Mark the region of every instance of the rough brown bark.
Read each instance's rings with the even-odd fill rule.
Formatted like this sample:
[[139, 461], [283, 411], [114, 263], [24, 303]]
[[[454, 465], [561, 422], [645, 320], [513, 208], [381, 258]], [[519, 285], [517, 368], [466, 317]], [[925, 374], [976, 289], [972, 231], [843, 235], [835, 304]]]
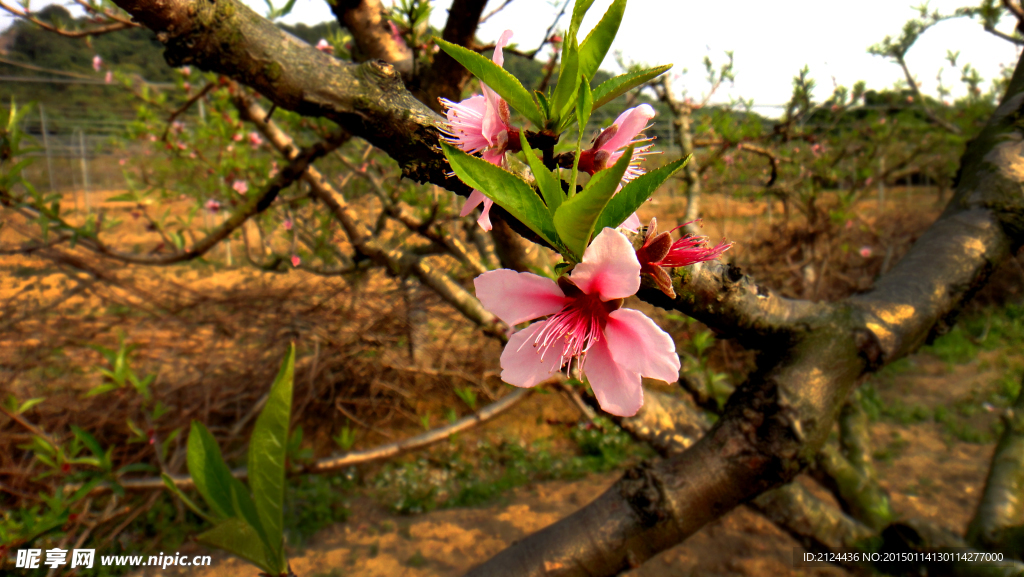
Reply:
[[376, 59], [393, 64], [402, 71], [411, 70], [410, 59], [412, 55], [408, 47], [394, 38], [391, 28], [386, 16], [386, 11], [380, 0], [337, 0], [329, 4], [339, 23], [352, 34], [357, 49], [352, 52], [357, 61]]

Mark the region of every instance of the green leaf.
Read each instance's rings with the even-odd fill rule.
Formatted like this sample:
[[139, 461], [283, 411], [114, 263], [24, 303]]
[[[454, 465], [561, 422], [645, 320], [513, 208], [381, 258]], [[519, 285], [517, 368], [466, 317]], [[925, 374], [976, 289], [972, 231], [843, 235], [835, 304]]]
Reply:
[[619, 75], [604, 82], [595, 89], [593, 95], [594, 101], [593, 110], [596, 110], [623, 94], [636, 87], [641, 85], [662, 74], [671, 68], [672, 64], [668, 64], [648, 69]]
[[218, 520], [234, 517], [235, 508], [232, 497], [233, 478], [221, 455], [220, 449], [212, 435], [205, 426], [197, 421], [192, 421], [191, 428], [187, 444], [187, 459], [188, 469], [198, 491], [212, 510], [214, 517]]
[[588, 81], [588, 77], [584, 76], [579, 88], [579, 96], [577, 99], [576, 114], [581, 140], [592, 112], [593, 100], [593, 96]]
[[554, 223], [559, 235], [568, 248], [580, 261], [588, 245], [596, 223], [615, 191], [632, 158], [633, 147], [629, 147], [612, 167], [600, 171], [593, 175], [584, 189], [561, 205], [554, 215]]
[[16, 412], [19, 414], [23, 413], [27, 411], [38, 404], [44, 402], [45, 398], [40, 397], [28, 399], [24, 402], [18, 407]]
[[289, 424], [292, 398], [295, 354], [295, 346], [291, 345], [288, 353], [271, 388], [265, 405], [256, 421], [250, 441], [248, 461], [249, 482], [259, 519], [268, 540], [272, 556], [276, 558], [283, 556], [283, 510], [285, 475], [285, 462], [287, 453]]
[[74, 435], [97, 457], [101, 460], [104, 458], [105, 452], [100, 444], [93, 435], [86, 431], [75, 425], [71, 425], [70, 427]]
[[630, 181], [608, 204], [604, 209], [596, 225], [598, 231], [606, 227], [617, 227], [643, 204], [654, 192], [658, 187], [684, 167], [691, 157], [686, 157], [663, 167], [647, 173]]
[[462, 151], [442, 141], [441, 145], [445, 155], [453, 169], [462, 181], [481, 192], [531, 229], [552, 246], [557, 247], [558, 236], [547, 208], [536, 193], [525, 181], [503, 169]]
[[532, 96], [513, 75], [485, 57], [464, 47], [456, 45], [435, 37], [435, 42], [448, 54], [504, 99], [511, 107], [519, 112], [538, 127], [544, 126], [544, 119]]
[[257, 530], [240, 518], [231, 518], [221, 522], [211, 529], [197, 536], [197, 540], [213, 547], [227, 551], [252, 563], [268, 574], [275, 575], [280, 573], [279, 567], [274, 566], [270, 561], [266, 548], [259, 537]]
[[540, 106], [541, 112], [545, 118], [550, 118], [550, 114], [551, 108], [548, 100], [544, 93], [538, 90], [535, 90], [534, 93], [535, 98], [539, 106]]
[[[200, 509], [197, 504], [192, 501], [180, 488], [176, 486], [171, 478], [165, 473], [161, 473], [161, 478], [164, 484], [172, 494], [176, 495], [186, 506], [203, 519], [211, 523], [215, 523], [215, 520], [210, 518], [207, 514]], [[126, 467], [119, 470], [120, 473]]]
[[521, 144], [528, 163], [538, 185], [549, 213], [553, 216], [557, 209], [565, 199], [565, 194], [562, 188], [560, 179], [555, 172], [548, 170], [541, 160], [536, 157], [526, 138], [525, 131], [520, 131]]
[[626, 0], [615, 0], [602, 17], [600, 21], [588, 35], [579, 47], [579, 72], [589, 78], [593, 78], [614, 40], [620, 25], [626, 5]]
[[551, 108], [557, 116], [553, 120], [553, 125], [557, 126], [561, 120], [570, 110], [573, 98], [578, 90], [580, 82], [579, 68], [580, 58], [579, 47], [574, 36], [570, 35], [565, 41], [559, 72], [558, 80], [552, 96]]
[[579, 28], [586, 13], [595, 1], [593, 0], [576, 0], [573, 10], [569, 31], [569, 35], [575, 36]]

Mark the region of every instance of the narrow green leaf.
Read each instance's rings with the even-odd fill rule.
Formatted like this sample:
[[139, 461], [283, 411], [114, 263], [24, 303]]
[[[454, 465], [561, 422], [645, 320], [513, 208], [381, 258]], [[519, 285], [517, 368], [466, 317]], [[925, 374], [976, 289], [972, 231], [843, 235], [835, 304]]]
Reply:
[[593, 111], [597, 109], [632, 89], [645, 83], [669, 70], [673, 66], [669, 64], [639, 71], [632, 72], [614, 77], [600, 84], [594, 91], [593, 96], [594, 100]]
[[536, 193], [525, 181], [503, 169], [462, 151], [442, 141], [441, 146], [452, 168], [463, 182], [482, 193], [503, 208], [553, 246], [558, 246], [557, 242], [558, 236], [547, 208]]
[[544, 119], [532, 96], [513, 75], [485, 57], [464, 47], [454, 44], [435, 37], [435, 42], [448, 54], [504, 99], [511, 107], [519, 112], [538, 127], [544, 126]]
[[212, 435], [202, 423], [193, 420], [187, 444], [187, 459], [188, 469], [197, 489], [211, 509], [215, 518], [219, 520], [234, 516], [234, 506], [231, 494], [233, 477], [223, 460], [219, 447]]
[[280, 561], [283, 557], [282, 546], [276, 541], [272, 542], [263, 528], [258, 512], [246, 486], [237, 478], [231, 477], [230, 487], [234, 516], [247, 522], [253, 528], [265, 547], [268, 561], [275, 567], [280, 565]]
[[[189, 509], [205, 520], [211, 523], [215, 523], [215, 520], [210, 517], [197, 506], [180, 488], [176, 486], [171, 478], [165, 473], [161, 473], [161, 478], [164, 484], [172, 494], [176, 495]], [[119, 470], [119, 473], [125, 472], [126, 467]]]
[[589, 86], [588, 77], [583, 75], [579, 90], [579, 95], [577, 99], [576, 116], [579, 128], [581, 140], [592, 112], [593, 102], [593, 95]]
[[632, 158], [633, 147], [629, 147], [612, 167], [595, 173], [582, 191], [570, 198], [558, 208], [554, 216], [554, 223], [559, 235], [568, 249], [580, 260], [585, 251], [599, 218], [615, 191]]
[[541, 112], [545, 118], [550, 118], [550, 114], [551, 108], [548, 100], [544, 93], [538, 90], [535, 90], [534, 93], [535, 98], [541, 110]]
[[591, 31], [579, 47], [579, 72], [589, 78], [593, 78], [606, 55], [618, 31], [626, 6], [626, 0], [615, 0], [609, 7], [598, 24]]
[[295, 346], [291, 345], [288, 353], [271, 388], [265, 405], [256, 421], [250, 441], [248, 463], [249, 481], [260, 522], [275, 556], [281, 556], [283, 545], [283, 510], [285, 475], [285, 462], [287, 453], [288, 435], [293, 389]]
[[580, 82], [579, 69], [580, 57], [579, 48], [575, 36], [571, 35], [566, 39], [559, 70], [558, 80], [552, 96], [551, 108], [557, 116], [552, 124], [557, 126], [563, 118], [572, 107], [573, 96], [577, 93]]
[[72, 424], [70, 427], [74, 435], [96, 456], [102, 458], [104, 454], [104, 451], [102, 447], [93, 435], [77, 426]]
[[563, 201], [565, 197], [560, 178], [554, 173], [546, 168], [541, 160], [536, 157], [525, 136], [525, 131], [520, 131], [521, 144], [526, 158], [547, 206], [548, 211], [552, 216]]
[[670, 164], [647, 173], [629, 182], [605, 207], [596, 225], [597, 229], [601, 230], [606, 227], [617, 227], [643, 204], [654, 192], [658, 187], [684, 167], [691, 157], [687, 156]]
[[227, 551], [252, 563], [268, 574], [275, 575], [279, 573], [279, 568], [271, 564], [265, 547], [258, 535], [256, 529], [240, 518], [231, 518], [221, 522], [211, 529], [197, 536], [197, 540], [213, 547]]
[[574, 7], [569, 30], [569, 34], [575, 36], [587, 12], [594, 2], [594, 0], [576, 0]]
[[25, 412], [29, 410], [38, 404], [44, 402], [45, 398], [40, 397], [38, 398], [32, 398], [27, 400], [21, 404], [18, 408], [16, 412], [20, 414]]

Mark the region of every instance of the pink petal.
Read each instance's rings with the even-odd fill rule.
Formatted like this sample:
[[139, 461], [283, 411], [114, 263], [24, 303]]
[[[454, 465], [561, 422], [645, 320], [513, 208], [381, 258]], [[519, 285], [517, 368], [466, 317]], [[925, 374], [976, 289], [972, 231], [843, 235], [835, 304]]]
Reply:
[[558, 312], [568, 300], [554, 281], [532, 273], [523, 273], [507, 269], [500, 269], [477, 276], [474, 281], [477, 297], [486, 309], [494, 314], [507, 324], [511, 326]]
[[471, 194], [463, 206], [460, 212], [460, 216], [464, 217], [469, 215], [473, 209], [482, 203], [483, 207], [480, 215], [477, 220], [478, 224], [483, 230], [487, 231], [491, 230], [492, 226], [489, 217], [489, 211], [493, 205], [493, 201], [485, 196], [479, 190], [473, 190]]
[[636, 293], [640, 285], [640, 265], [632, 245], [624, 235], [610, 228], [605, 228], [597, 236], [586, 250], [581, 263], [577, 265], [570, 274], [570, 278], [585, 294], [598, 294], [603, 301], [627, 297]]
[[467, 199], [460, 212], [460, 216], [463, 217], [468, 216], [472, 211], [475, 208], [483, 202], [486, 198], [483, 193], [477, 190], [473, 190], [471, 194]]
[[483, 117], [481, 128], [483, 137], [492, 145], [496, 142], [501, 132], [507, 130], [507, 128], [502, 119], [500, 113], [502, 99], [492, 90], [484, 84], [480, 85], [486, 99], [486, 110]]
[[649, 318], [639, 311], [623, 308], [610, 313], [604, 332], [606, 343], [614, 359], [627, 370], [638, 373], [643, 376], [671, 383], [679, 379], [680, 362], [673, 339]]
[[500, 363], [502, 368], [501, 379], [506, 382], [515, 386], [529, 388], [549, 379], [561, 369], [562, 361], [561, 356], [550, 350], [543, 357], [534, 346], [533, 341], [537, 332], [542, 329], [546, 321], [542, 321], [533, 324], [521, 331], [512, 335], [501, 356]]
[[492, 59], [493, 62], [499, 66], [503, 66], [503, 49], [509, 42], [514, 33], [510, 30], [505, 30], [501, 35], [496, 43]]
[[648, 123], [655, 115], [654, 109], [649, 104], [642, 104], [622, 113], [613, 124], [618, 125], [618, 132], [602, 146], [602, 150], [613, 151], [626, 147], [638, 134], [644, 130]]
[[620, 226], [628, 229], [633, 231], [637, 231], [642, 225], [642, 224], [636, 212], [633, 212]]
[[640, 374], [627, 369], [614, 359], [607, 340], [603, 339], [596, 342], [587, 354], [583, 369], [601, 408], [606, 412], [617, 416], [628, 417], [635, 415], [643, 403], [643, 393]]
[[481, 95], [475, 95], [457, 103], [442, 99], [442, 103], [446, 110], [446, 114], [450, 129], [446, 134], [450, 137], [448, 142], [457, 146], [464, 151], [471, 154], [475, 154], [488, 147], [492, 143], [483, 135], [483, 119], [488, 107], [486, 98]]

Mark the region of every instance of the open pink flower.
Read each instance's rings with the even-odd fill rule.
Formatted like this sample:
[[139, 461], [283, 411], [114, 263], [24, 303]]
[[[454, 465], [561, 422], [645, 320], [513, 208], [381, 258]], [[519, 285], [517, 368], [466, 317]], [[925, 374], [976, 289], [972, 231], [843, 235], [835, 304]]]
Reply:
[[210, 212], [215, 213], [220, 211], [222, 206], [220, 202], [214, 199], [209, 199], [205, 204], [205, 208]]
[[94, 55], [92, 62], [92, 64], [94, 71], [98, 72], [101, 70], [103, 62], [102, 58], [98, 55]]
[[315, 48], [320, 51], [329, 54], [333, 54], [334, 52], [333, 46], [329, 43], [328, 43], [326, 39], [321, 38], [317, 44], [316, 44]]
[[[483, 159], [498, 166], [504, 166], [506, 150], [519, 143], [519, 132], [510, 126], [510, 110], [508, 104], [486, 85], [481, 83], [482, 95], [475, 95], [458, 103], [441, 98], [440, 102], [446, 111], [448, 125], [444, 131], [444, 140], [470, 154], [480, 153]], [[479, 191], [474, 190], [463, 206], [460, 215], [465, 216], [483, 202], [483, 208], [477, 223], [485, 230], [492, 229], [488, 213], [494, 202]], [[492, 59], [499, 66], [503, 66], [503, 47], [507, 45], [512, 36], [512, 30], [506, 30], [497, 41]]]
[[301, 263], [301, 258], [297, 255], [292, 255], [290, 259], [293, 268], [298, 267]]
[[242, 180], [235, 180], [232, 185], [232, 187], [238, 194], [245, 195], [248, 191], [248, 185], [246, 181]]
[[670, 275], [663, 269], [686, 266], [715, 259], [732, 247], [732, 243], [723, 242], [713, 247], [709, 246], [707, 237], [688, 234], [684, 234], [680, 239], [673, 242], [671, 238], [671, 232], [690, 223], [685, 223], [670, 231], [658, 234], [656, 219], [652, 219], [647, 230], [643, 245], [636, 252], [636, 256], [641, 266], [641, 273], [649, 275], [659, 289], [668, 296], [674, 298], [675, 294]]
[[550, 315], [548, 319], [533, 323], [511, 337], [501, 356], [502, 380], [518, 387], [532, 387], [548, 379], [574, 358], [589, 382], [602, 409], [617, 416], [633, 416], [643, 404], [641, 376], [672, 382], [677, 380], [680, 363], [672, 338], [647, 317], [638, 311], [621, 308], [624, 299], [637, 291], [640, 285], [640, 264], [628, 239], [618, 231], [606, 228], [596, 237], [570, 275], [559, 278], [557, 283], [541, 276], [504, 269], [488, 272], [474, 279], [477, 295], [484, 307], [511, 326], [530, 320]]
[[260, 136], [257, 132], [253, 131], [248, 134], [248, 138], [250, 143], [253, 148], [257, 148], [261, 146], [263, 142]]

